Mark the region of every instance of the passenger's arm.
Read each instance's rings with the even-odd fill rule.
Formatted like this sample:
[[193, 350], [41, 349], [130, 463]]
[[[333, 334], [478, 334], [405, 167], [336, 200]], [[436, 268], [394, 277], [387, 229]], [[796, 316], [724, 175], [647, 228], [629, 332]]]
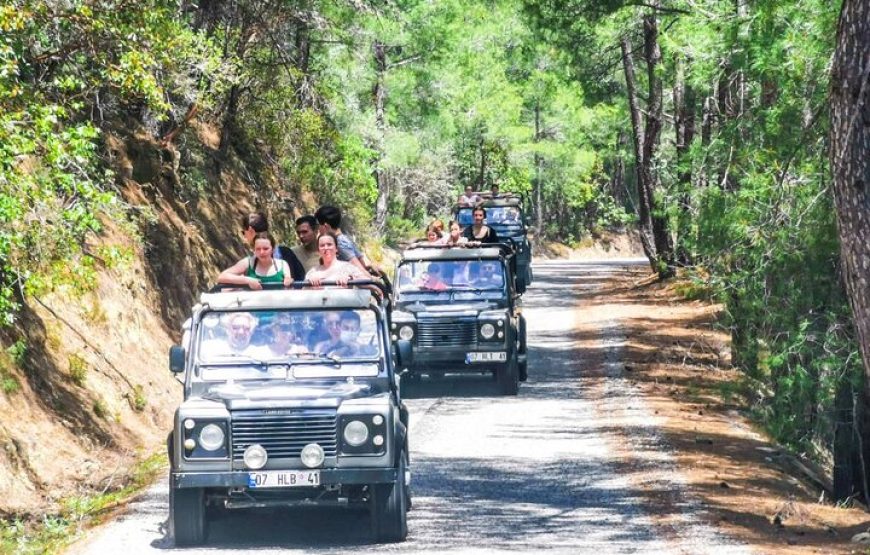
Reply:
[[226, 269], [219, 274], [217, 282], [223, 284], [246, 286], [254, 290], [263, 288], [257, 279], [245, 276], [244, 274], [248, 267], [249, 262], [248, 258], [243, 258], [231, 267]]

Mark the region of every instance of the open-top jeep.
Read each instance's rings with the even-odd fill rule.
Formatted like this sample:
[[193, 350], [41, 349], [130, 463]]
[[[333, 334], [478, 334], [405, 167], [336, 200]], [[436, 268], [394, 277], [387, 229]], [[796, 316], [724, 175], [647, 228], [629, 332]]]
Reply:
[[391, 330], [393, 342], [406, 341], [411, 343], [413, 356], [402, 365], [410, 378], [414, 379], [425, 373], [430, 375], [447, 373], [490, 372], [494, 374], [502, 395], [517, 395], [519, 382], [526, 379], [526, 344], [525, 321], [520, 312], [511, 269], [512, 249], [502, 245], [486, 245], [481, 247], [445, 247], [423, 246], [405, 250], [397, 268]]
[[[400, 541], [406, 538], [410, 475], [407, 436], [408, 415], [400, 398], [394, 363], [387, 330], [389, 318], [380, 297], [367, 289], [329, 288], [323, 289], [206, 292], [194, 308], [184, 346], [171, 347], [170, 368], [184, 377], [184, 400], [175, 412], [174, 429], [168, 440], [170, 463], [170, 532], [178, 546], [204, 542], [214, 510], [321, 504], [345, 506], [368, 505], [373, 533], [377, 541]], [[397, 345], [409, 357], [407, 343]]]
[[[496, 198], [485, 198], [475, 206], [483, 207], [486, 211], [486, 225], [492, 228], [497, 234], [500, 242], [513, 245], [516, 255], [516, 272], [517, 280], [516, 285], [518, 293], [523, 293], [532, 281], [531, 254], [531, 244], [528, 238], [526, 221], [520, 196], [507, 194]], [[461, 226], [466, 227], [473, 224], [473, 207], [463, 206], [457, 206], [454, 210], [454, 218]]]

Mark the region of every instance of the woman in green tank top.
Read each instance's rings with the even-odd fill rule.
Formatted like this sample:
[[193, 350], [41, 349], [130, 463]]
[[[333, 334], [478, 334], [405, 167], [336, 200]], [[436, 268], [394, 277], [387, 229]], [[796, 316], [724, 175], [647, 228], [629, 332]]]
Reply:
[[252, 290], [262, 289], [262, 284], [282, 284], [286, 287], [293, 283], [290, 269], [285, 260], [274, 259], [273, 254], [276, 240], [267, 232], [258, 232], [254, 238], [254, 252], [252, 256], [243, 258], [231, 267], [220, 273], [217, 283], [248, 286]]

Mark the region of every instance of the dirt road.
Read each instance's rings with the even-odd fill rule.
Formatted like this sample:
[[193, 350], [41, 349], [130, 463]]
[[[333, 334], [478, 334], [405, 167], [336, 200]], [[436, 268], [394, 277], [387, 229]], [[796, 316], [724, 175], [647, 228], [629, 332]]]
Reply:
[[[220, 553], [255, 548], [258, 553], [439, 552], [668, 553], [752, 553], [769, 551], [748, 543], [752, 537], [724, 524], [708, 500], [697, 495], [666, 430], [667, 413], [648, 399], [646, 387], [635, 380], [626, 364], [630, 331], [623, 311], [593, 301], [604, 283], [641, 277], [646, 270], [626, 261], [538, 263], [535, 267], [536, 282], [522, 301], [529, 328], [529, 378], [515, 398], [500, 397], [490, 377], [459, 376], [428, 380], [402, 388], [411, 412], [411, 446], [413, 509], [409, 514], [409, 540], [399, 545], [371, 545], [365, 514], [333, 510], [280, 510], [227, 515], [212, 525], [208, 546], [178, 553]], [[165, 482], [155, 486], [123, 516], [91, 533], [91, 538], [75, 547], [73, 553], [156, 553], [173, 547], [166, 533], [167, 501]]]

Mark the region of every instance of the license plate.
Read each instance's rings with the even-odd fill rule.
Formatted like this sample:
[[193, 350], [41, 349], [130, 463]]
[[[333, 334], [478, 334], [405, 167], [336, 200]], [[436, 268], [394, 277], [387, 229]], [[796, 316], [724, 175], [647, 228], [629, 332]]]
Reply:
[[506, 362], [507, 358], [507, 352], [472, 352], [466, 354], [466, 362], [469, 363], [496, 362]]
[[273, 471], [253, 472], [249, 473], [248, 487], [252, 488], [270, 488], [293, 487], [311, 487], [320, 485], [320, 473], [317, 469], [313, 471]]

